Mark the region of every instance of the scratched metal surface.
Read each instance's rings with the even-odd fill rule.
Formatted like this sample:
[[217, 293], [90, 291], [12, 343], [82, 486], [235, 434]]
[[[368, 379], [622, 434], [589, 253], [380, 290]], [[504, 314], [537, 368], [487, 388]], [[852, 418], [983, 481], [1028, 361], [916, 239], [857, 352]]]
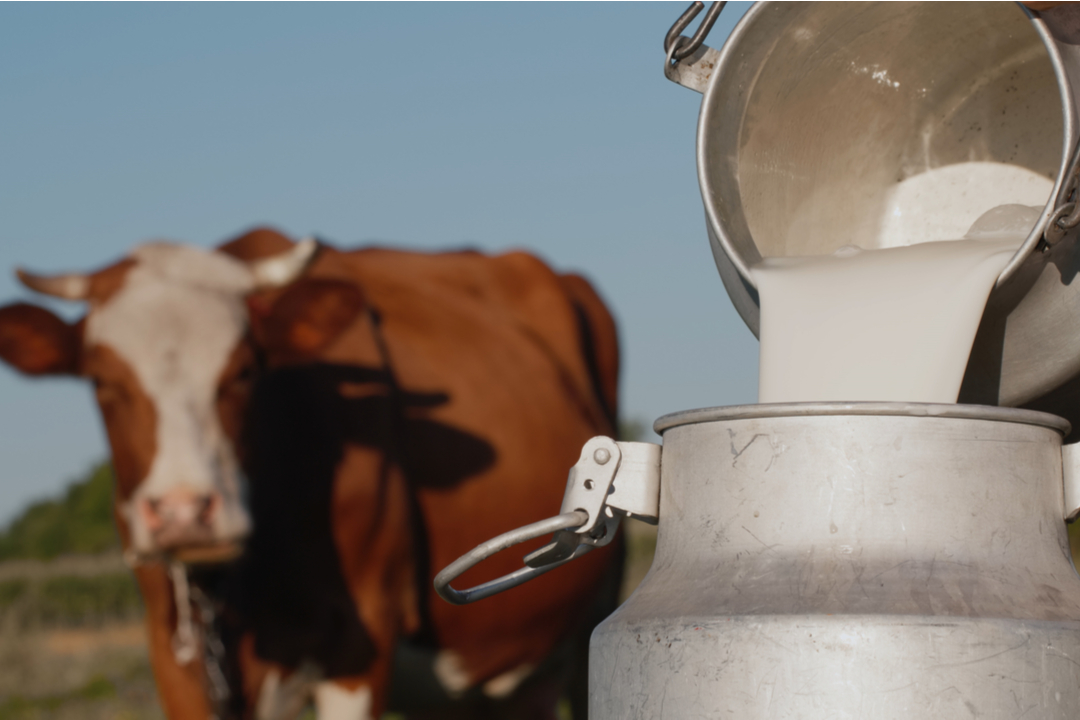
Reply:
[[1061, 483], [1060, 428], [1003, 420], [999, 409], [982, 418], [915, 415], [751, 417], [678, 425], [665, 430], [660, 524], [655, 563], [638, 591], [593, 634], [590, 678], [592, 718], [680, 718], [920, 720], [927, 718], [1076, 718], [1080, 712], [1080, 581], [1069, 556]]

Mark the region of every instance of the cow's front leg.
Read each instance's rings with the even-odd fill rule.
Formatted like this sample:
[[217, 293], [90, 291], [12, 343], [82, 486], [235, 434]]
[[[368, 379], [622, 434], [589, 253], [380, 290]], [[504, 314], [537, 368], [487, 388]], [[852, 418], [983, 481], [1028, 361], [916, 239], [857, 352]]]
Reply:
[[315, 686], [314, 697], [318, 720], [373, 720], [376, 716], [376, 698], [371, 684], [367, 680], [357, 679], [336, 679], [338, 680], [320, 682]]
[[357, 720], [380, 717], [386, 709], [395, 647], [399, 635], [415, 631], [420, 626], [413, 553], [413, 523], [407, 486], [399, 470], [388, 465], [380, 452], [367, 448], [348, 446], [338, 470], [338, 481], [334, 488], [333, 532], [341, 568], [360, 621], [371, 644], [371, 663], [359, 674], [329, 679], [316, 685], [315, 700], [319, 720]]
[[134, 572], [140, 588], [145, 607], [145, 616], [150, 658], [161, 704], [168, 720], [207, 720], [211, 714], [209, 702], [206, 694], [201, 666], [196, 662], [178, 663], [173, 650], [173, 639], [177, 616], [172, 585], [165, 566], [161, 563], [136, 566]]
[[314, 698], [318, 720], [375, 720], [385, 712], [393, 656], [392, 652], [382, 652], [362, 675], [335, 678], [317, 683], [314, 690]]

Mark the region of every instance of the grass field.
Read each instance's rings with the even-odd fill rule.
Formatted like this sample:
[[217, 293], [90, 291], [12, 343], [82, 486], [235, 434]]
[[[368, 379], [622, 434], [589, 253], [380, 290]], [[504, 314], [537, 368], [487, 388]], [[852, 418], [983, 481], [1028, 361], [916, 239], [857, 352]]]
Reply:
[[151, 720], [161, 718], [147, 656], [140, 598], [133, 579], [118, 555], [70, 556], [50, 561], [11, 561], [0, 564], [0, 720]]
[[[135, 583], [117, 554], [95, 556], [68, 556], [49, 561], [11, 561], [0, 563], [0, 720], [160, 720], [163, 716], [157, 704], [141, 620], [142, 610]], [[630, 521], [626, 524], [628, 551], [622, 594], [626, 598], [648, 572], [656, 540], [656, 528]], [[1070, 526], [1070, 536], [1074, 557], [1080, 556], [1080, 526]]]
[[[158, 720], [162, 718], [146, 651], [141, 602], [134, 580], [117, 553], [94, 556], [62, 556], [50, 561], [26, 560], [0, 562], [0, 720]], [[630, 550], [623, 587], [624, 598], [647, 572], [655, 539], [655, 529], [639, 523], [628, 523], [628, 546]]]

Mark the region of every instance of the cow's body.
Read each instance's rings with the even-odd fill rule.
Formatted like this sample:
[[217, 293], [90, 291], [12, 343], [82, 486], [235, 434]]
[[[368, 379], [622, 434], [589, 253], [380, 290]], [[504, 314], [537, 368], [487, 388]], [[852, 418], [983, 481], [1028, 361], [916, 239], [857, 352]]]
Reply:
[[[252, 333], [218, 327], [213, 342], [234, 345], [196, 380], [214, 377], [214, 428], [196, 435], [211, 447], [217, 433], [230, 439], [249, 475], [252, 534], [231, 583], [229, 604], [239, 628], [237, 647], [247, 705], [264, 718], [287, 717], [304, 691], [312, 690], [321, 716], [367, 718], [386, 708], [395, 644], [411, 637], [408, 658], [425, 658], [441, 691], [487, 709], [526, 704], [537, 717], [551, 717], [564, 664], [544, 661], [558, 651], [572, 656], [588, 629], [590, 606], [612, 586], [612, 552], [593, 552], [570, 567], [477, 605], [458, 608], [433, 600], [431, 580], [437, 570], [485, 539], [551, 514], [558, 508], [566, 472], [590, 435], [613, 432], [618, 360], [614, 323], [589, 285], [576, 276], [560, 276], [523, 252], [491, 257], [469, 252], [431, 255], [374, 249], [344, 253], [326, 249], [294, 284], [250, 295]], [[228, 501], [229, 483], [208, 497], [210, 482], [191, 481], [183, 492], [145, 484], [163, 453], [144, 448], [157, 434], [143, 430], [140, 441], [102, 404], [121, 488], [120, 522], [125, 545], [143, 549], [161, 539], [171, 549], [229, 544], [246, 528], [247, 516]], [[176, 609], [161, 565], [148, 564], [137, 571], [147, 605], [155, 670], [169, 717], [201, 717], [207, 714], [199, 668], [177, 664], [170, 644]], [[224, 255], [247, 260], [291, 250], [291, 242], [262, 230], [224, 246]], [[137, 370], [124, 363], [140, 350], [106, 358], [143, 386], [165, 360], [145, 351]], [[77, 371], [86, 374], [85, 357], [113, 352], [103, 334], [85, 333]], [[92, 307], [87, 329], [125, 292], [122, 276], [110, 296]], [[502, 574], [520, 566], [520, 553], [493, 558], [486, 572]], [[239, 280], [229, 292], [215, 284], [215, 297], [242, 301], [252, 288]], [[251, 369], [266, 373], [249, 398]], [[195, 528], [171, 519], [198, 516]], [[4, 352], [4, 315], [0, 314], [0, 352]], [[169, 461], [180, 467], [191, 450]]]

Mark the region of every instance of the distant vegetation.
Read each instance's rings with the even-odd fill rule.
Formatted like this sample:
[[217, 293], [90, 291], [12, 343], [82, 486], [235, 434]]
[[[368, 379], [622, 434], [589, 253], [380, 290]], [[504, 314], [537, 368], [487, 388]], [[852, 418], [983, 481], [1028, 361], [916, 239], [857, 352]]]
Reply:
[[[143, 608], [138, 589], [130, 572], [125, 569], [107, 569], [98, 574], [80, 575], [68, 574], [40, 577], [30, 575], [0, 580], [0, 643], [6, 632], [23, 632], [37, 629], [73, 627], [97, 627], [116, 622], [133, 622], [141, 619]], [[86, 572], [86, 568], [70, 567], [65, 570]]]
[[646, 422], [639, 418], [619, 419], [617, 431], [617, 440], [624, 441], [634, 441], [638, 442], [645, 441], [647, 430], [649, 429]]
[[120, 548], [113, 517], [113, 475], [110, 463], [102, 463], [93, 469], [82, 479], [71, 484], [61, 498], [33, 503], [0, 534], [0, 561], [18, 559], [49, 560], [61, 555], [80, 554], [98, 554]]
[[111, 563], [93, 565], [93, 558], [80, 558], [71, 556], [96, 556], [120, 550], [113, 517], [113, 476], [110, 463], [103, 463], [90, 470], [85, 477], [72, 483], [58, 498], [33, 503], [0, 534], [0, 562], [16, 560], [50, 561], [62, 556], [68, 557], [59, 566], [49, 562], [49, 570], [27, 568], [25, 572], [8, 567], [0, 579], [0, 632], [52, 627], [95, 626], [111, 622], [134, 620], [141, 616], [142, 608], [137, 588], [130, 572]]

